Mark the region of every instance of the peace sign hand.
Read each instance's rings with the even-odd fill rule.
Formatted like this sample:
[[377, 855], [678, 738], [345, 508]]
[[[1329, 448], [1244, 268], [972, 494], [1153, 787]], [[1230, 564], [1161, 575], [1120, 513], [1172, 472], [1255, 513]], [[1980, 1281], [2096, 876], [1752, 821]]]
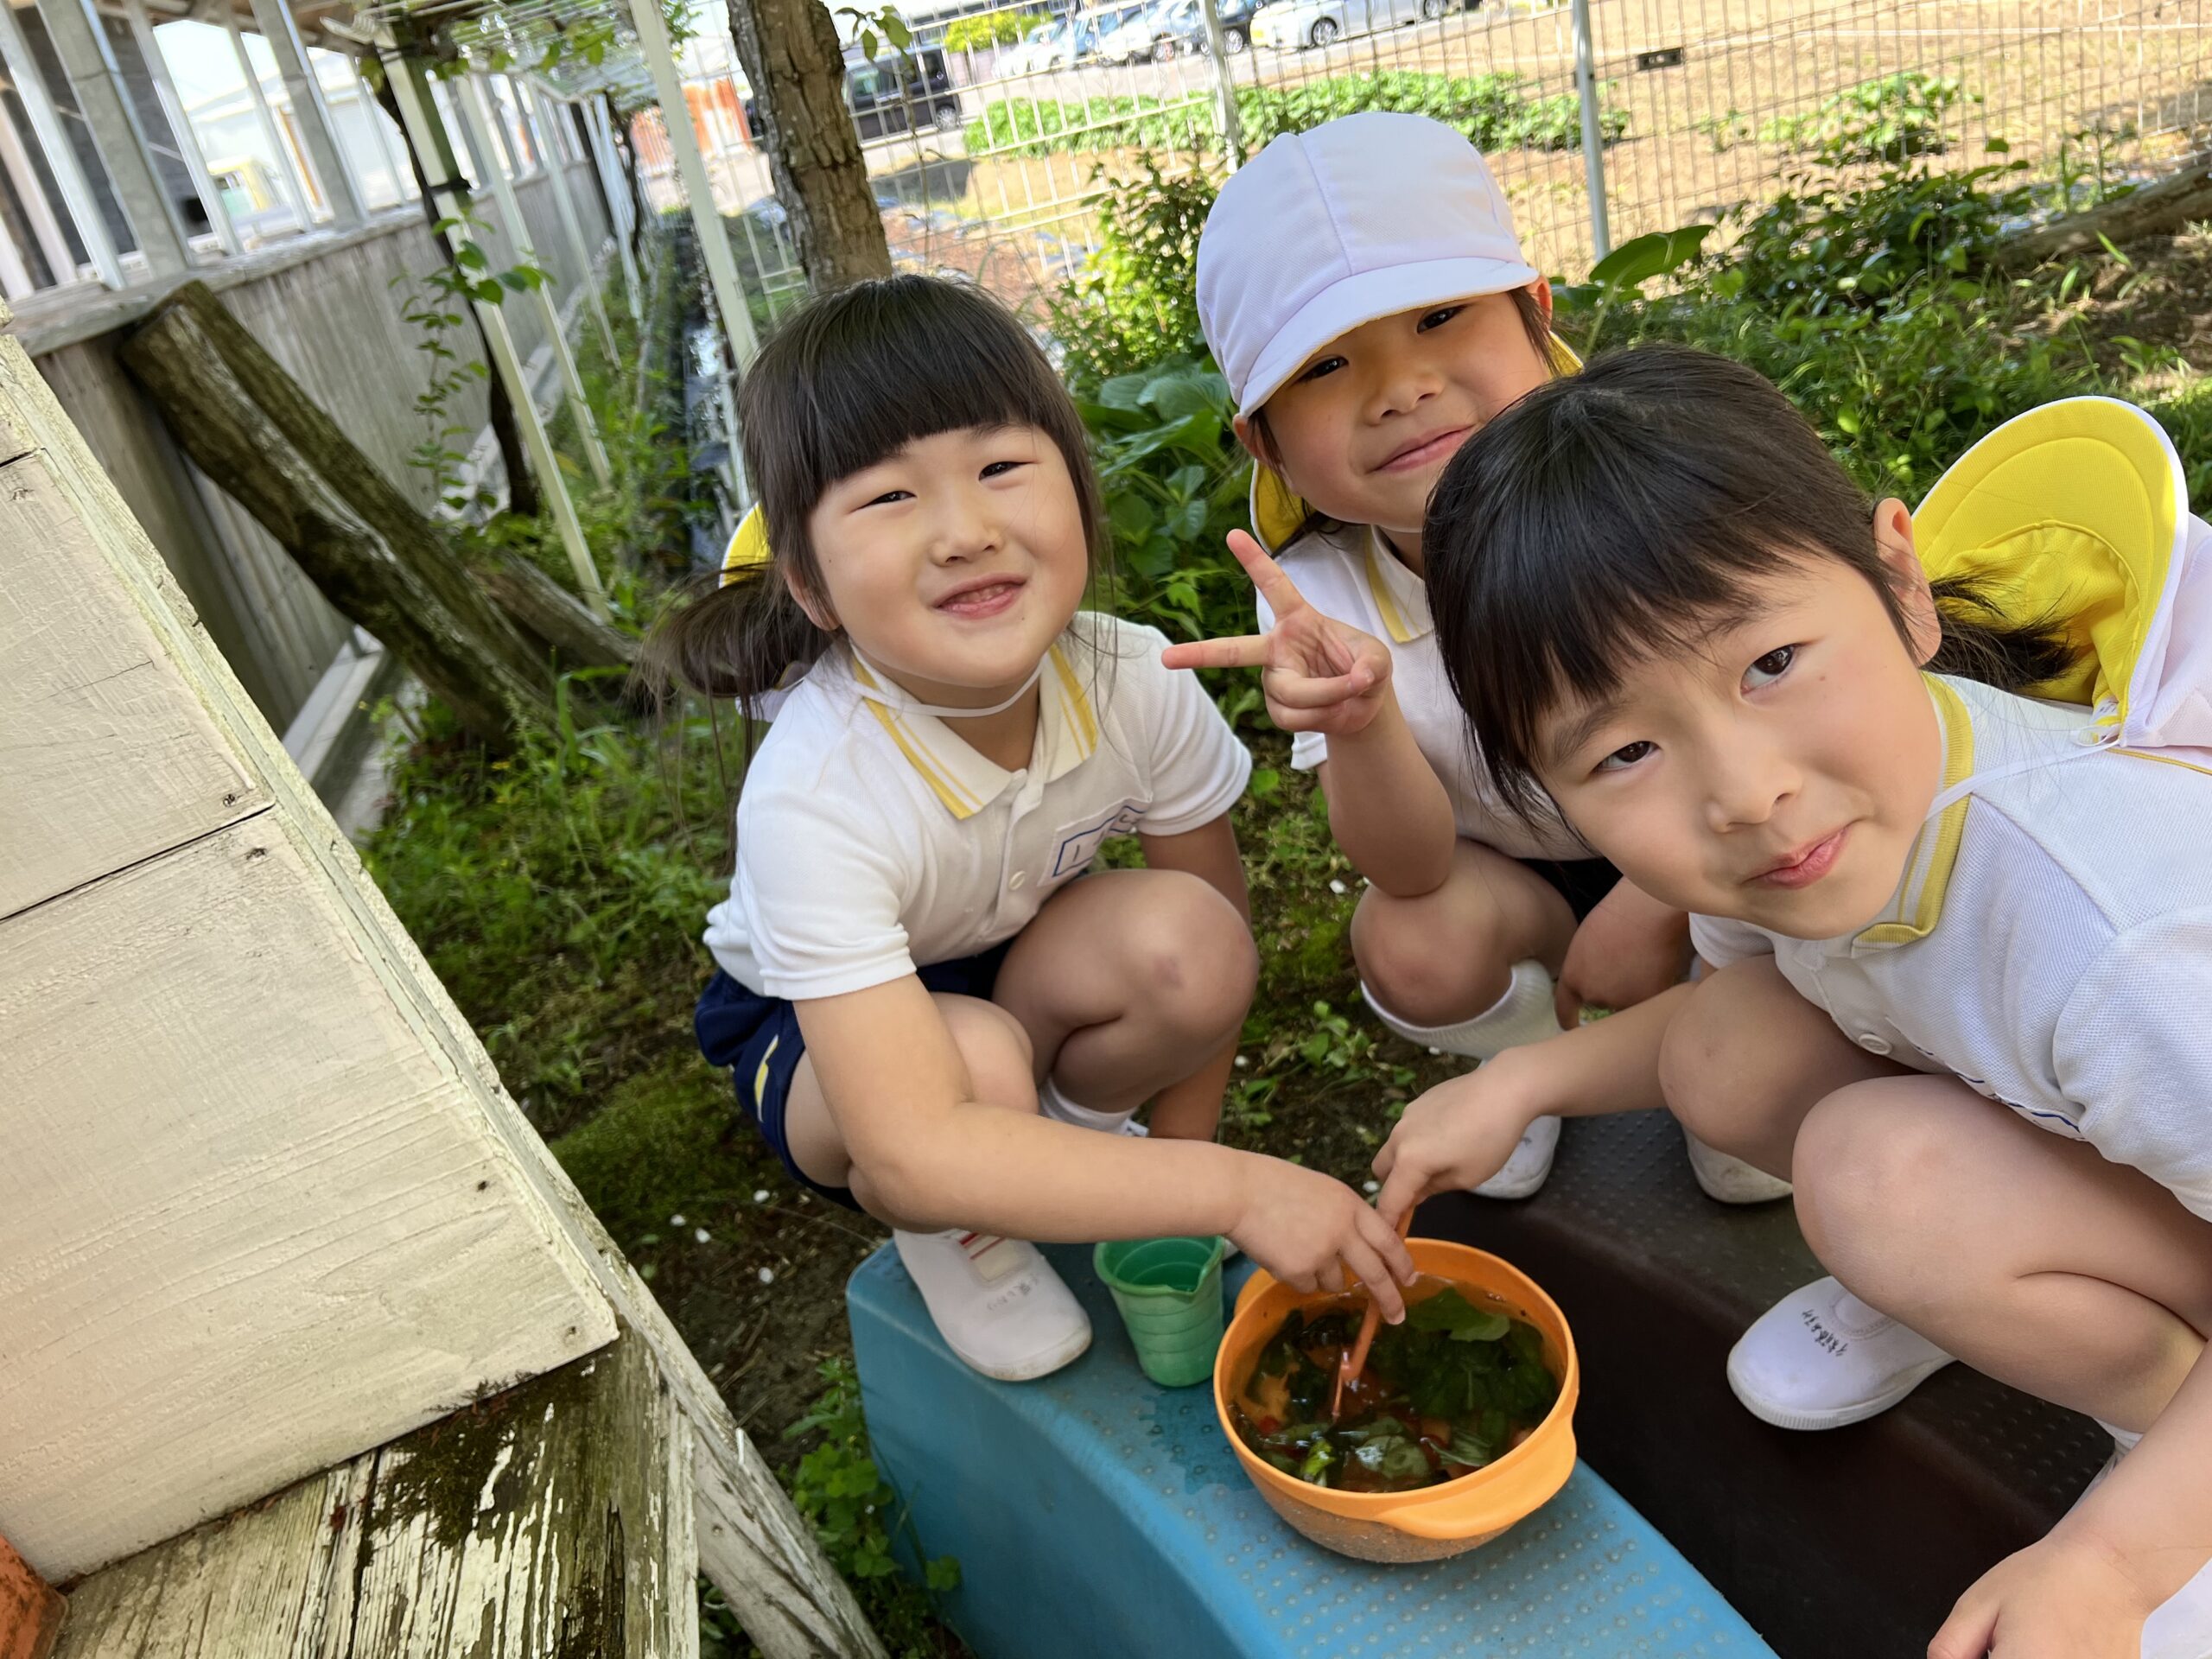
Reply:
[[1361, 732], [1383, 707], [1391, 673], [1391, 657], [1381, 642], [1311, 607], [1274, 559], [1247, 532], [1235, 530], [1227, 537], [1228, 545], [1274, 614], [1274, 627], [1263, 634], [1169, 645], [1162, 658], [1171, 669], [1255, 667], [1262, 670], [1262, 688], [1269, 717], [1281, 730], [1341, 735]]

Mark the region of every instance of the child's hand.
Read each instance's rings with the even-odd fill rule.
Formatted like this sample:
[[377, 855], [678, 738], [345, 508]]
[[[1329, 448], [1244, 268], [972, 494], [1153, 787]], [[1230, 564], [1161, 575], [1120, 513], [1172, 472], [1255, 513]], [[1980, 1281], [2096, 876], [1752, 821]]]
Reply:
[[1262, 687], [1269, 717], [1281, 730], [1341, 735], [1362, 731], [1380, 711], [1391, 673], [1391, 655], [1378, 640], [1311, 608], [1278, 565], [1250, 535], [1240, 531], [1229, 533], [1228, 544], [1273, 611], [1275, 626], [1266, 634], [1169, 645], [1162, 658], [1166, 666], [1177, 669], [1256, 667], [1262, 671]]
[[1503, 1064], [1503, 1055], [1471, 1072], [1441, 1083], [1410, 1103], [1372, 1164], [1382, 1185], [1376, 1206], [1380, 1221], [1395, 1230], [1401, 1218], [1423, 1198], [1436, 1192], [1476, 1187], [1502, 1169], [1541, 1109], [1516, 1081], [1517, 1068]]
[[1255, 1155], [1247, 1160], [1240, 1215], [1228, 1234], [1253, 1260], [1282, 1282], [1301, 1291], [1350, 1289], [1348, 1274], [1367, 1287], [1389, 1323], [1402, 1319], [1405, 1303], [1397, 1286], [1412, 1282], [1417, 1273], [1402, 1241], [1356, 1192], [1331, 1177], [1276, 1159]]
[[2069, 1541], [2061, 1533], [2054, 1535], [1999, 1563], [1967, 1591], [1927, 1649], [1930, 1659], [2139, 1659], [2143, 1627], [2158, 1599], [2145, 1596], [2120, 1557], [2088, 1543]]

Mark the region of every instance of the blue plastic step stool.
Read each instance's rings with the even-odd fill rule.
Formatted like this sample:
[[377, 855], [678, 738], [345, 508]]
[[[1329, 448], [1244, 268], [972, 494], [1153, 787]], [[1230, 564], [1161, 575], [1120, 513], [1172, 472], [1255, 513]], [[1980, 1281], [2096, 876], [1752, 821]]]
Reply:
[[[1559, 1497], [1496, 1541], [1456, 1559], [1423, 1565], [1375, 1567], [1320, 1550], [1281, 1523], [1254, 1490], [1226, 1444], [1206, 1386], [1166, 1390], [1147, 1381], [1085, 1249], [1048, 1251], [1094, 1322], [1094, 1345], [1077, 1363], [1043, 1381], [1011, 1386], [981, 1378], [949, 1353], [895, 1253], [886, 1245], [849, 1281], [849, 1308], [870, 1437], [878, 1463], [906, 1503], [922, 1551], [959, 1560], [963, 1584], [945, 1599], [949, 1619], [980, 1659], [1288, 1659], [1289, 1656], [1484, 1659], [1773, 1658], [1771, 1650], [1696, 1571], [1600, 1478], [1580, 1466]], [[1249, 1270], [1238, 1262], [1230, 1296]]]

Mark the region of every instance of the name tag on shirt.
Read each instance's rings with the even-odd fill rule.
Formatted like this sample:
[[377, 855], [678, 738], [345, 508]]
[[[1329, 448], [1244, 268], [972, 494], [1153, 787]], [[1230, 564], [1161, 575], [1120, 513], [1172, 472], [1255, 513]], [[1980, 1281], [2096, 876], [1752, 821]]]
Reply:
[[1064, 826], [1056, 833], [1056, 850], [1050, 874], [1055, 880], [1078, 874], [1092, 862], [1103, 842], [1114, 836], [1135, 833], [1141, 815], [1133, 803], [1125, 802], [1111, 810], [1085, 821]]

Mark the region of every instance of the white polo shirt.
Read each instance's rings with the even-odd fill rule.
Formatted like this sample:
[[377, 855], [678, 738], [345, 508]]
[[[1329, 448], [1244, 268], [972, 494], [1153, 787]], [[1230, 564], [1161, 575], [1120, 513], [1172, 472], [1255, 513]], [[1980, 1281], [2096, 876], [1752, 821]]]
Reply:
[[1054, 892], [1082, 874], [1107, 838], [1135, 832], [1168, 836], [1199, 828], [1226, 812], [1247, 784], [1252, 762], [1193, 675], [1164, 668], [1158, 631], [1084, 612], [1052, 652], [1040, 680], [1039, 719], [1031, 764], [1015, 772], [1001, 769], [840, 648], [818, 661], [788, 696], [750, 766], [736, 813], [736, 861], [729, 897], [710, 912], [704, 940], [725, 972], [758, 993], [793, 1000], [832, 996], [899, 979], [926, 965], [975, 955], [1019, 933]]
[[[1345, 526], [1308, 531], [1276, 557], [1306, 601], [1325, 614], [1381, 639], [1391, 652], [1396, 699], [1418, 747], [1446, 789], [1458, 834], [1513, 857], [1573, 860], [1593, 857], [1592, 850], [1555, 816], [1548, 815], [1533, 827], [1503, 803], [1487, 784], [1465, 716], [1452, 696], [1439, 648], [1424, 582], [1404, 566], [1370, 526]], [[1327, 738], [1304, 731], [1293, 736], [1292, 766], [1311, 770], [1327, 759]], [[1263, 599], [1256, 601], [1260, 630], [1274, 626], [1273, 613]]]
[[2212, 1220], [2212, 751], [2085, 747], [2091, 710], [2015, 697], [1967, 680], [1927, 677], [1945, 732], [1947, 788], [1969, 786], [1926, 825], [1885, 916], [1853, 936], [1802, 942], [1733, 920], [1693, 917], [1698, 954], [1716, 968], [1752, 954], [1772, 953], [1783, 976], [1863, 1048], [1928, 1072], [1949, 1072], [2043, 1129], [2093, 1144], [2108, 1160], [2137, 1167], [2174, 1192], [2195, 1214]]

